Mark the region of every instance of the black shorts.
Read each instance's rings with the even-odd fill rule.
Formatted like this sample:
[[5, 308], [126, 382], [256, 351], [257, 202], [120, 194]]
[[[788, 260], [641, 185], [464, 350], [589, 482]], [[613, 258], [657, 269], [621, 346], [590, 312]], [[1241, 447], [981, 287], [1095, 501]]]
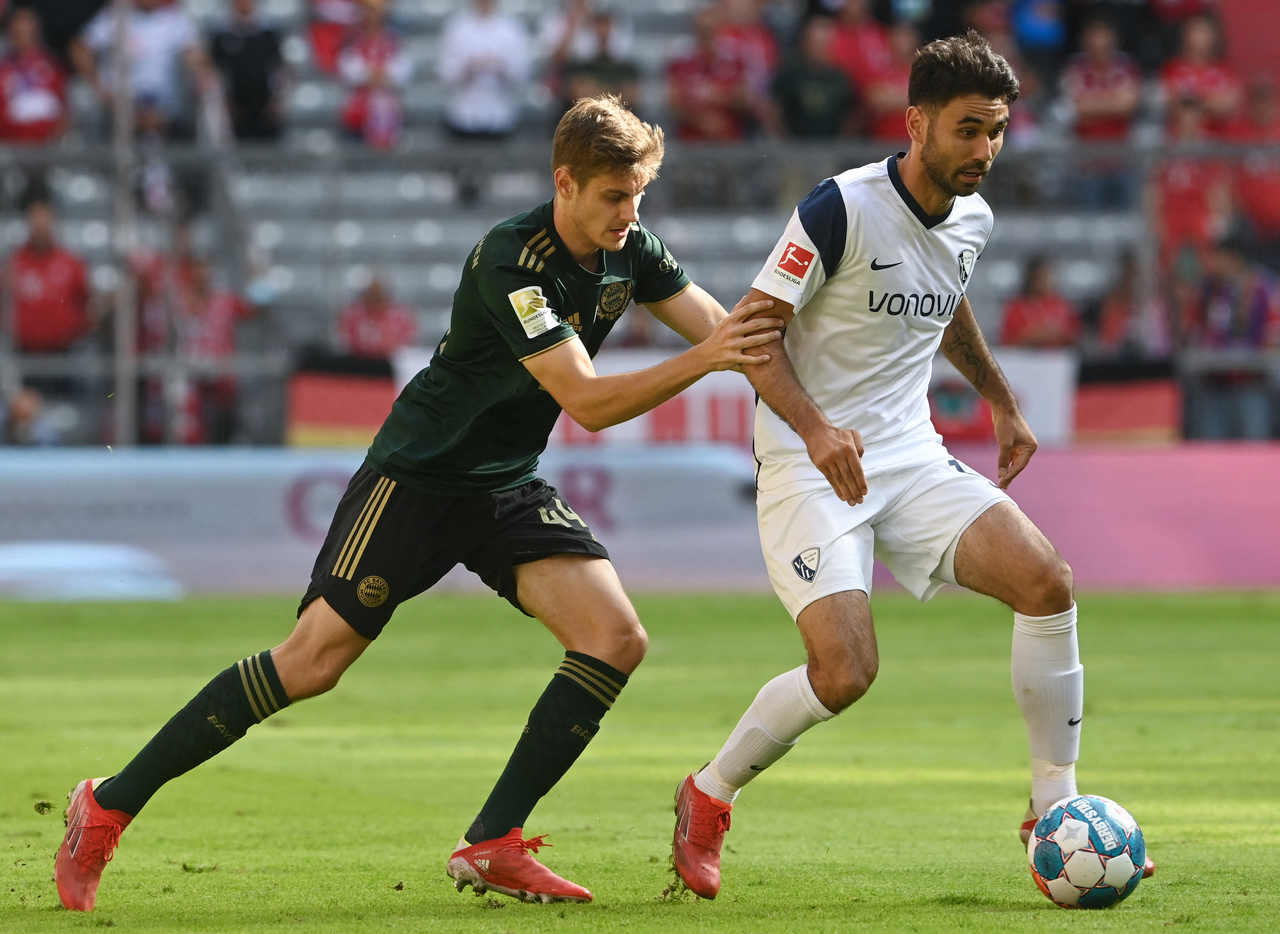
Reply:
[[516, 597], [514, 566], [558, 554], [576, 554], [608, 558], [608, 551], [596, 539], [586, 523], [566, 504], [555, 489], [539, 478], [508, 491], [457, 496], [430, 494], [391, 480], [364, 463], [353, 476], [337, 508], [297, 614], [320, 595], [363, 637], [375, 639], [400, 603], [430, 588], [460, 562], [524, 613]]

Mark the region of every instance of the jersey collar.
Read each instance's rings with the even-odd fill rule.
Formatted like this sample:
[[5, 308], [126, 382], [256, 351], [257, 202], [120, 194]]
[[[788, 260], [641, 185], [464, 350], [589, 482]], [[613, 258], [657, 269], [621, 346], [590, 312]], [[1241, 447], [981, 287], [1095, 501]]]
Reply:
[[931, 215], [926, 212], [910, 192], [901, 178], [898, 168], [898, 159], [905, 158], [906, 152], [899, 152], [888, 158], [886, 163], [889, 178], [896, 192], [907, 207], [926, 229], [931, 229], [947, 219], [954, 207], [955, 199], [943, 214]]
[[574, 261], [555, 227], [554, 220], [554, 201], [548, 201], [539, 209], [542, 216], [539, 222], [543, 222], [553, 243], [556, 247], [556, 253], [552, 257], [562, 259], [556, 266], [566, 273], [594, 282], [601, 282], [608, 272], [608, 251], [601, 249], [601, 267], [599, 272], [591, 272]]

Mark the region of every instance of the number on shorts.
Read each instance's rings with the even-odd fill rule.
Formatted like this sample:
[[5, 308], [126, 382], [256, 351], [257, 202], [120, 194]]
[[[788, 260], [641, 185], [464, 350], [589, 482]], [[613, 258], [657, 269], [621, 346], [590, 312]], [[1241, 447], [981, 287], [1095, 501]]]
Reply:
[[962, 464], [956, 459], [953, 458], [948, 460], [948, 464], [952, 466], [959, 472], [963, 474], [967, 473], [964, 469]]
[[544, 524], [550, 524], [559, 525], [571, 529], [570, 519], [584, 529], [588, 528], [587, 523], [575, 512], [563, 503], [561, 499], [555, 498], [555, 508], [539, 507], [539, 515]]

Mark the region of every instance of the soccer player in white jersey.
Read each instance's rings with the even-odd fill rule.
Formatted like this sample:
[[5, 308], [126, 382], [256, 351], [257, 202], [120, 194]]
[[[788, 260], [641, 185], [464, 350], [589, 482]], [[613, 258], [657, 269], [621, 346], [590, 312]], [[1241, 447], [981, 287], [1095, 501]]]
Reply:
[[[1075, 792], [1083, 694], [1071, 569], [1004, 491], [1030, 460], [1038, 444], [979, 330], [965, 291], [992, 231], [993, 214], [977, 190], [999, 151], [1019, 85], [1010, 65], [973, 31], [921, 47], [912, 65], [906, 116], [910, 150], [824, 180], [798, 205], [746, 300], [774, 299], [770, 314], [789, 322], [781, 346], [769, 345], [770, 361], [748, 372], [760, 398], [755, 423], [760, 541], [773, 588], [794, 618], [807, 650], [807, 663], [766, 682], [711, 762], [679, 784], [672, 857], [680, 877], [700, 897], [714, 898], [720, 887], [720, 849], [739, 790], [783, 756], [808, 729], [849, 707], [870, 688], [879, 662], [870, 606], [873, 556], [881, 558], [904, 588], [926, 601], [946, 582], [997, 598], [1013, 609], [1012, 683], [1031, 740], [1031, 800], [1021, 831], [1024, 842], [1035, 818], [1057, 799]], [[933, 358], [939, 349], [990, 404], [999, 448], [997, 485], [950, 455], [931, 423], [927, 395]]]

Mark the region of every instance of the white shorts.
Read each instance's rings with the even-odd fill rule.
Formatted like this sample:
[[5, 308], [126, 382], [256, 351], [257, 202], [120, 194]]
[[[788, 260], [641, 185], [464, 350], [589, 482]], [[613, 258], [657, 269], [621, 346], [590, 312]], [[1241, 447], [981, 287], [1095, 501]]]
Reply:
[[954, 583], [955, 545], [968, 526], [994, 504], [1011, 500], [995, 484], [955, 458], [939, 443], [935, 450], [920, 465], [883, 471], [868, 478], [869, 493], [862, 503], [852, 507], [840, 500], [824, 480], [822, 486], [806, 485], [800, 490], [782, 488], [757, 495], [758, 521], [763, 554], [773, 588], [793, 618], [814, 601], [837, 592], [859, 589], [871, 595], [873, 559], [879, 557], [902, 586], [922, 601], [930, 599], [945, 583]]

